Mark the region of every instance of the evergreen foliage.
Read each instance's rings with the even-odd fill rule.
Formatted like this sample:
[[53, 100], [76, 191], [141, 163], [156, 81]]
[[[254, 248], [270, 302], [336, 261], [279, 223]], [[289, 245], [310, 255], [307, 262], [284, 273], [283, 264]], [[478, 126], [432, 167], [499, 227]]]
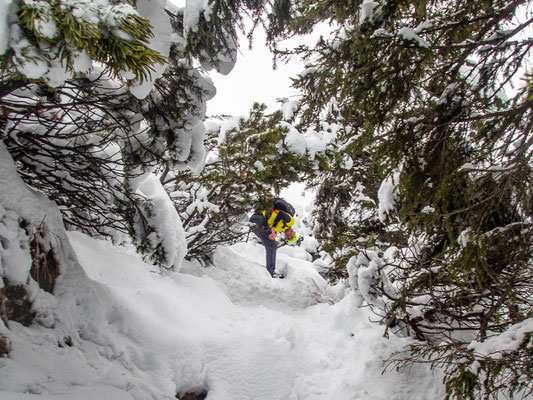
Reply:
[[[396, 359], [398, 367], [427, 359], [434, 365], [447, 368], [445, 381], [449, 398], [496, 398], [499, 392], [518, 396], [532, 394], [531, 335], [533, 265], [531, 187], [533, 104], [526, 82], [525, 62], [531, 55], [533, 43], [527, 33], [532, 21], [529, 2], [494, 0], [415, 1], [357, 1], [345, 2], [317, 0], [297, 3], [290, 27], [294, 34], [311, 31], [319, 22], [332, 21], [336, 29], [332, 38], [322, 39], [313, 47], [301, 46], [284, 54], [298, 54], [308, 59], [308, 67], [295, 81], [295, 86], [303, 91], [301, 119], [309, 127], [323, 120], [334, 120], [346, 126], [330, 165], [349, 155], [353, 160], [353, 168], [328, 168], [320, 177], [317, 220], [324, 233], [322, 240], [341, 266], [347, 263], [351, 277], [364, 300], [381, 316], [388, 329], [408, 333], [422, 340]], [[505, 336], [518, 329], [523, 334], [514, 336], [513, 346], [501, 346]]]
[[250, 231], [248, 224], [248, 215], [252, 210], [261, 209], [265, 196], [279, 194], [280, 190], [295, 182], [311, 175], [313, 170], [310, 160], [307, 156], [290, 151], [284, 141], [288, 129], [287, 124], [283, 122], [281, 112], [265, 115], [266, 105], [254, 104], [248, 117], [239, 119], [237, 126], [226, 130], [222, 124], [215, 124], [214, 128], [208, 131], [204, 142], [208, 153], [205, 166], [200, 174], [187, 171], [163, 175], [162, 179], [166, 189], [171, 195], [182, 220], [186, 232], [188, 245], [187, 258], [208, 261], [216, 246], [223, 244], [231, 244], [246, 238]]
[[22, 0], [17, 11], [19, 31], [17, 33], [24, 39], [5, 56], [10, 64], [23, 74], [29, 73], [23, 66], [29, 61], [49, 63], [60, 61], [69, 72], [76, 72], [76, 59], [82, 52], [91, 59], [106, 65], [114, 75], [124, 70], [133, 73], [136, 79], [141, 81], [147, 78], [155, 63], [165, 63], [165, 58], [147, 46], [147, 42], [152, 36], [152, 27], [147, 19], [140, 16], [131, 4], [118, 2], [105, 7], [83, 1], [61, 2], [57, 0], [51, 1], [26, 1]]
[[127, 107], [132, 105], [132, 99], [124, 88], [116, 88], [110, 79], [103, 76], [98, 81], [83, 79], [69, 82], [52, 92], [37, 85], [30, 84], [11, 93], [2, 99], [3, 109], [7, 117], [2, 139], [17, 163], [19, 174], [30, 186], [44, 193], [58, 204], [62, 210], [67, 225], [104, 233], [110, 228], [125, 229], [121, 217], [114, 212], [117, 202], [127, 200], [128, 193], [124, 186], [125, 167], [120, 158], [120, 143], [129, 139], [135, 140], [132, 131], [125, 129], [137, 120]]
[[[170, 256], [153, 218], [158, 211], [151, 200], [136, 190], [139, 180], [155, 168], [182, 169], [201, 165], [205, 153], [202, 144], [205, 101], [214, 95], [214, 88], [192, 64], [192, 56], [186, 53], [179, 39], [183, 33], [178, 31], [168, 60], [145, 45], [152, 36], [151, 26], [131, 5], [117, 2], [101, 8], [84, 1], [68, 2], [21, 2], [10, 26], [11, 31], [21, 35], [18, 41], [12, 41], [2, 59], [0, 124], [2, 128], [1, 138], [14, 158], [20, 175], [28, 185], [45, 194], [59, 205], [67, 227], [81, 230], [93, 235], [109, 235], [122, 241], [123, 233], [129, 234], [140, 251], [156, 263], [167, 265]], [[164, 75], [155, 82], [155, 89], [143, 99], [136, 98], [130, 90], [130, 84], [138, 84], [151, 73], [155, 62], [168, 62]], [[161, 3], [154, 3], [154, 7], [162, 7]], [[30, 66], [40, 70], [32, 72]], [[80, 57], [87, 62], [80, 63]]]
[[[153, 35], [150, 23], [136, 8], [139, 3], [112, 1], [103, 5], [84, 0], [55, 1], [22, 1], [13, 3], [8, 17], [9, 43], [0, 58], [0, 118], [1, 138], [16, 161], [20, 175], [28, 184], [54, 200], [62, 210], [67, 226], [93, 234], [122, 238], [121, 232], [129, 234], [140, 251], [154, 262], [167, 266], [169, 248], [164, 247], [165, 236], [158, 224], [160, 210], [151, 198], [138, 190], [139, 182], [150, 172], [160, 173], [162, 181], [190, 167], [196, 174], [202, 166], [205, 154], [203, 146], [205, 103], [216, 92], [197, 66], [199, 61], [204, 69], [216, 68], [223, 73], [229, 73], [236, 59], [236, 39], [238, 31], [243, 29], [243, 15], [254, 15], [257, 21], [266, 24], [265, 11], [270, 5], [265, 2], [216, 1], [203, 6], [199, 4], [164, 9], [164, 2], [154, 1], [150, 6], [149, 14], [163, 25], [168, 18], [174, 32], [165, 32], [164, 41], [173, 41], [167, 58], [152, 49], [162, 39]], [[153, 90], [138, 90], [145, 80]], [[208, 248], [199, 252], [210, 253]], [[161, 77], [163, 63], [165, 70]]]

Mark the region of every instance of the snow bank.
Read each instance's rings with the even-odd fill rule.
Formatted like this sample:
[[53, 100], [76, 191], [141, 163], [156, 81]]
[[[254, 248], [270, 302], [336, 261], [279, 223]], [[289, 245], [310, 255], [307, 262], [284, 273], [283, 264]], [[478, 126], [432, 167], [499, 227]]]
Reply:
[[[273, 280], [265, 268], [265, 254], [263, 245], [242, 243], [234, 245], [230, 248], [220, 247], [216, 250], [214, 257], [214, 266], [188, 272], [208, 276], [216, 281], [219, 286], [234, 303], [240, 305], [261, 304], [277, 310], [301, 309], [318, 303], [322, 301], [329, 302], [336, 300], [339, 294], [329, 287], [310, 262], [292, 257], [282, 251], [291, 252], [286, 246], [280, 249], [277, 256], [277, 271], [286, 275], [287, 279], [283, 280]], [[293, 293], [300, 293], [295, 299]]]
[[[12, 158], [4, 144], [0, 141], [0, 197], [0, 277], [7, 278], [11, 285], [25, 285], [30, 292], [32, 299], [36, 301], [40, 298], [49, 296], [38, 288], [35, 282], [29, 276], [31, 265], [31, 259], [29, 255], [29, 233], [21, 225], [22, 219], [30, 224], [30, 230], [38, 226], [46, 227], [50, 241], [57, 254], [69, 261], [76, 258], [67, 243], [60, 213], [55, 204], [45, 196], [29, 189], [19, 176], [17, 172]], [[65, 268], [65, 273], [71, 270]]]
[[213, 266], [204, 269], [195, 263], [184, 261], [181, 273], [165, 272], [143, 262], [131, 247], [115, 247], [109, 242], [93, 239], [80, 233], [70, 232], [65, 244], [71, 242], [85, 272], [62, 282], [55, 308], [56, 325], [26, 327], [12, 323], [12, 348], [9, 359], [0, 359], [0, 398], [10, 400], [27, 400], [36, 396], [44, 400], [87, 399], [172, 400], [177, 393], [208, 392], [206, 400], [349, 400], [359, 398], [367, 400], [404, 399], [420, 400], [443, 398], [443, 387], [426, 366], [415, 366], [403, 375], [393, 370], [382, 375], [382, 359], [407, 344], [410, 340], [393, 337], [385, 340], [382, 327], [369, 322], [372, 316], [369, 310], [356, 307], [353, 295], [329, 286], [297, 249], [285, 245], [278, 253], [278, 269], [288, 276], [282, 280], [270, 278], [264, 266], [264, 247], [252, 241], [217, 250]]
[[[109, 394], [109, 382], [115, 380], [113, 386], [121, 390], [117, 398], [131, 398], [130, 394], [124, 393], [128, 383], [114, 370], [112, 354], [118, 355], [126, 345], [119, 340], [111, 341], [113, 321], [124, 318], [114, 302], [110, 301], [109, 290], [105, 287], [89, 280], [81, 267], [66, 235], [59, 211], [55, 205], [43, 195], [30, 190], [18, 176], [11, 158], [4, 145], [0, 142], [0, 207], [0, 232], [1, 240], [0, 253], [2, 278], [9, 278], [10, 285], [19, 284], [26, 289], [33, 304], [31, 309], [37, 314], [33, 325], [29, 328], [10, 320], [8, 331], [1, 322], [2, 334], [8, 341], [10, 358], [0, 358], [0, 394], [1, 399], [26, 398], [31, 394], [65, 394], [73, 392], [87, 397], [92, 390], [99, 394], [100, 388]], [[21, 219], [28, 221], [30, 230], [39, 225], [44, 230], [59, 262], [61, 274], [56, 283], [53, 296], [39, 288], [37, 283], [30, 276], [31, 259], [28, 255], [30, 235], [18, 229]], [[97, 379], [97, 368], [107, 368], [109, 380]]]

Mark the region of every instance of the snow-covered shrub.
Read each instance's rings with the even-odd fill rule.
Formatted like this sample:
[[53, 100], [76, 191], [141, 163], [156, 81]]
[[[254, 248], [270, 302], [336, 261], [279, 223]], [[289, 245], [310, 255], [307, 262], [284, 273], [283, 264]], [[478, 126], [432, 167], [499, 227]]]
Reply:
[[252, 109], [248, 117], [228, 120], [210, 120], [205, 140], [205, 146], [208, 151], [204, 169], [198, 174], [188, 171], [165, 174], [162, 179], [166, 189], [170, 193], [184, 225], [188, 246], [187, 257], [207, 260], [218, 245], [235, 243], [246, 238], [250, 231], [248, 224], [248, 215], [262, 206], [261, 202], [267, 194], [274, 195], [293, 182], [299, 181], [313, 172], [311, 161], [305, 151], [305, 140], [303, 154], [292, 150], [286, 143], [287, 138], [291, 132], [285, 123], [280, 112], [269, 115], [264, 114], [265, 106], [256, 104]]
[[171, 200], [158, 179], [153, 173], [139, 179], [135, 192], [144, 198], [141, 204], [140, 212], [135, 216], [132, 225], [134, 242], [140, 250], [145, 255], [154, 263], [179, 272], [181, 263], [186, 253], [186, 244], [183, 226]]
[[[395, 294], [385, 270], [385, 262], [373, 251], [360, 252], [357, 256], [353, 256], [348, 262], [347, 267], [349, 278], [348, 280], [360, 305], [364, 302], [375, 310], [378, 314], [383, 315], [384, 311], [388, 311], [388, 303], [390, 303], [390, 299], [394, 299]], [[388, 299], [384, 297], [383, 293], [387, 293]]]

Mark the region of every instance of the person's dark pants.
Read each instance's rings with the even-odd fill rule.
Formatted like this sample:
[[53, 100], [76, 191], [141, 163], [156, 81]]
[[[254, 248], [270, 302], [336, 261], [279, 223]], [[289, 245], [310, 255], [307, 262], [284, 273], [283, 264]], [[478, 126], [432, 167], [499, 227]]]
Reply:
[[267, 221], [265, 217], [259, 214], [254, 214], [250, 219], [251, 223], [256, 225], [258, 227], [253, 227], [252, 230], [256, 236], [260, 238], [263, 243], [265, 247], [266, 253], [266, 268], [273, 277], [276, 261], [276, 256], [277, 248], [276, 241], [268, 238], [271, 233], [271, 229], [268, 225]]

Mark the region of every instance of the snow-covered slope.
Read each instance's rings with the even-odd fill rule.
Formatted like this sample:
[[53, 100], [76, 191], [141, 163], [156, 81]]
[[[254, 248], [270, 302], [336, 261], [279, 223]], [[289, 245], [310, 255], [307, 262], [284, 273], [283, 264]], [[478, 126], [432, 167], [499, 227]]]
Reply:
[[10, 358], [0, 360], [0, 398], [4, 400], [115, 399], [174, 399], [176, 393], [205, 392], [208, 400], [395, 400], [438, 399], [444, 397], [440, 377], [435, 377], [425, 366], [417, 366], [404, 375], [391, 370], [382, 375], [382, 359], [407, 343], [407, 339], [394, 337], [384, 339], [382, 327], [369, 322], [371, 315], [368, 310], [355, 307], [350, 291], [342, 287], [332, 288], [321, 278], [311, 263], [296, 250], [282, 248], [278, 255], [278, 268], [288, 276], [283, 280], [272, 280], [264, 267], [264, 252], [260, 245], [251, 242], [217, 250], [212, 267], [205, 268], [185, 262], [181, 273], [162, 273], [145, 263], [132, 251], [76, 233], [70, 233], [70, 239], [82, 266], [96, 288], [98, 308], [75, 305], [83, 324], [77, 323], [79, 331], [71, 343], [58, 343], [53, 328], [33, 327], [27, 328], [13, 323], [11, 328], [14, 333]]

